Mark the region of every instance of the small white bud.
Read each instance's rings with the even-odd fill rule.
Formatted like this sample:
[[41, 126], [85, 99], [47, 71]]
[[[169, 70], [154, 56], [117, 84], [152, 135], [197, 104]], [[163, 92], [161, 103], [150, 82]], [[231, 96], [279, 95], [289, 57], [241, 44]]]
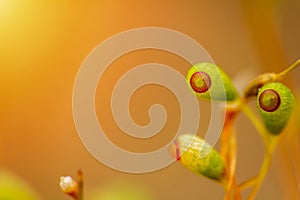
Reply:
[[77, 193], [78, 189], [78, 184], [71, 178], [73, 177], [68, 176], [64, 177], [63, 175], [61, 178], [60, 176], [60, 182], [59, 184], [61, 188], [65, 193], [69, 194], [73, 194]]

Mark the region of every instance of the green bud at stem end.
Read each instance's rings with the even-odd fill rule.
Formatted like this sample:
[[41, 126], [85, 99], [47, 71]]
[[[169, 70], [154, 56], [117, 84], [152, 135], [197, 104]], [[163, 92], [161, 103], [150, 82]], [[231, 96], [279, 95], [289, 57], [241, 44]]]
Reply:
[[237, 99], [239, 95], [231, 80], [221, 69], [221, 68], [211, 63], [198, 63], [190, 68], [187, 75], [186, 80], [189, 86], [196, 95], [203, 98], [208, 100], [219, 101], [233, 101]]
[[179, 161], [187, 168], [193, 172], [197, 174], [205, 176], [211, 179], [217, 180], [221, 180], [225, 173], [225, 166], [224, 162], [218, 152], [209, 145], [209, 144], [199, 137], [191, 134], [186, 134], [180, 136], [174, 143], [171, 147], [171, 151], [174, 157]]
[[288, 122], [295, 105], [295, 100], [293, 94], [291, 90], [281, 83], [277, 82], [271, 82], [273, 83], [268, 83], [261, 87], [258, 93], [257, 98], [257, 107], [262, 118], [264, 124], [267, 130], [272, 134], [276, 135], [280, 134]]

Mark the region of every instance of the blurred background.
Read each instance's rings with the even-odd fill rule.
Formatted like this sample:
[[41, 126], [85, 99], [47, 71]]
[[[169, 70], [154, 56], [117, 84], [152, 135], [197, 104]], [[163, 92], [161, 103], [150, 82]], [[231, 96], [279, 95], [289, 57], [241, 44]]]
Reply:
[[[129, 29], [148, 26], [169, 28], [183, 33], [193, 38], [205, 48], [215, 61], [235, 82], [238, 88], [243, 88], [245, 82], [254, 78], [257, 74], [268, 71], [278, 72], [300, 58], [300, 1], [296, 0], [251, 1], [241, 0], [219, 1], [191, 1], [118, 1], [114, 0], [84, 1], [55, 0], [51, 1], [29, 0], [25, 1], [9, 0], [0, 0], [0, 168], [4, 171], [9, 171], [25, 181], [44, 199], [71, 199], [62, 193], [58, 185], [60, 175], [71, 175], [75, 177], [77, 170], [81, 169], [84, 174], [86, 196], [91, 198], [96, 190], [103, 199], [113, 199], [110, 194], [127, 193], [129, 199], [223, 199], [224, 189], [217, 183], [195, 175], [177, 163], [155, 172], [144, 174], [128, 174], [116, 171], [105, 166], [92, 157], [82, 144], [75, 129], [72, 113], [72, 91], [77, 72], [84, 59], [94, 47], [112, 35]], [[130, 102], [130, 110], [133, 118], [140, 126], [149, 123], [147, 111], [150, 105], [157, 103], [164, 105], [168, 113], [167, 123], [158, 135], [145, 141], [132, 138], [123, 134], [115, 125], [111, 112], [107, 107], [110, 101], [109, 96], [114, 83], [121, 74], [117, 67], [122, 66], [122, 71], [147, 62], [156, 62], [172, 66], [184, 75], [191, 65], [184, 60], [170, 53], [154, 50], [142, 50], [127, 54], [115, 61], [105, 75], [97, 91], [96, 106], [99, 121], [115, 144], [125, 149], [136, 152], [145, 152], [156, 149], [168, 143], [177, 130], [180, 117], [179, 105], [172, 93], [165, 88], [154, 86], [147, 86], [136, 92]], [[296, 183], [300, 177], [294, 169], [300, 167], [296, 156], [299, 152], [297, 135], [289, 136], [292, 131], [299, 132], [297, 128], [289, 126], [282, 137], [282, 141], [275, 153], [271, 169], [256, 199], [295, 199], [300, 198]], [[259, 135], [242, 113], [237, 120], [238, 156], [237, 177], [240, 182], [258, 173], [263, 157], [263, 147]], [[199, 134], [204, 135], [210, 114], [205, 102], [199, 102], [201, 110], [201, 124]], [[299, 68], [284, 81], [287, 85], [300, 94]], [[289, 141], [294, 141], [292, 146]]]

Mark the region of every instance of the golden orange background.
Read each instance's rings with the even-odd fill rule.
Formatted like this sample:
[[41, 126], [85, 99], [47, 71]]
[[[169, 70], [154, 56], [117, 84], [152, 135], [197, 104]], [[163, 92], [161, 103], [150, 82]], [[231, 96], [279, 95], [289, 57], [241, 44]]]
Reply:
[[[235, 80], [249, 80], [259, 73], [269, 70], [279, 71], [300, 57], [300, 28], [299, 24], [300, 14], [300, 3], [296, 0], [255, 2], [235, 0], [225, 1], [135, 1], [102, 0], [98, 1], [78, 1], [60, 0], [49, 1], [29, 0], [25, 1], [9, 0], [0, 0], [0, 167], [11, 170], [29, 182], [44, 199], [70, 199], [60, 191], [58, 184], [60, 175], [75, 175], [77, 169], [82, 169], [85, 176], [85, 187], [87, 194], [90, 189], [104, 186], [112, 182], [124, 181], [143, 186], [156, 199], [222, 199], [224, 192], [220, 185], [191, 173], [178, 163], [156, 172], [139, 175], [126, 174], [110, 169], [94, 159], [82, 145], [75, 128], [72, 115], [72, 92], [76, 74], [83, 60], [96, 45], [113, 35], [129, 29], [148, 26], [169, 28], [179, 31], [193, 38], [203, 46], [217, 63]], [[102, 103], [109, 102], [109, 94], [116, 77], [109, 78], [109, 73], [103, 81], [103, 88], [97, 91], [97, 111], [104, 129], [110, 130], [110, 137], [116, 144], [131, 151], [144, 152], [155, 149], [169, 141], [177, 129], [180, 117], [178, 103], [169, 91], [160, 87], [150, 86], [144, 88], [133, 96], [130, 106], [133, 118], [140, 124], [148, 124], [147, 108], [154, 103], [160, 103], [166, 106], [169, 116], [166, 126], [160, 134], [146, 142], [133, 139], [124, 135], [114, 124], [110, 111]], [[237, 128], [239, 143], [237, 176], [239, 180], [243, 180], [257, 173], [263, 158], [263, 145], [253, 126], [241, 115], [238, 120]], [[285, 199], [295, 194], [295, 176], [283, 177], [285, 173], [281, 164], [282, 153], [279, 149], [275, 155], [275, 160], [257, 199]], [[149, 62], [156, 62], [170, 65], [184, 74], [190, 66], [184, 60], [164, 52], [149, 50], [130, 53], [116, 61], [111, 67], [123, 66], [122, 70], [131, 68], [139, 64]], [[209, 118], [202, 117], [204, 126], [199, 128], [201, 133], [205, 129]], [[299, 78], [299, 69], [292, 75]], [[287, 144], [278, 147], [285, 149]], [[161, 94], [155, 97], [151, 93]], [[294, 82], [290, 79], [290, 87]], [[206, 113], [204, 107], [201, 112]]]

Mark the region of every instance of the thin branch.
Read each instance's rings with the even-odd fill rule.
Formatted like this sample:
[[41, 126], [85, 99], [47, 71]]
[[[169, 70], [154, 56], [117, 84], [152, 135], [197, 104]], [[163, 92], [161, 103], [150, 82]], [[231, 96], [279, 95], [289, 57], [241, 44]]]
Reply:
[[278, 81], [283, 79], [289, 72], [295, 69], [300, 66], [300, 59], [298, 60], [286, 69], [283, 71], [277, 74], [277, 76], [276, 80], [278, 80]]

